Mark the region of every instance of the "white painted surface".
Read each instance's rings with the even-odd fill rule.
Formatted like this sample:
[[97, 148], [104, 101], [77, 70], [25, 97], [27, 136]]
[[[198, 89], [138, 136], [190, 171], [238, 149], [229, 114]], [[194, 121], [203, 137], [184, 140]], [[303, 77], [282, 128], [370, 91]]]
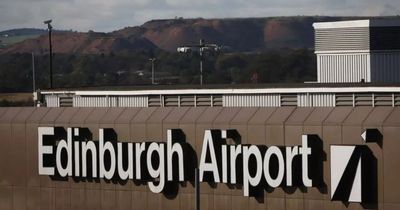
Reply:
[[330, 153], [331, 153], [330, 159], [331, 167], [331, 199], [332, 199], [335, 192], [347, 165], [352, 154], [355, 149], [355, 146], [339, 146], [331, 145]]

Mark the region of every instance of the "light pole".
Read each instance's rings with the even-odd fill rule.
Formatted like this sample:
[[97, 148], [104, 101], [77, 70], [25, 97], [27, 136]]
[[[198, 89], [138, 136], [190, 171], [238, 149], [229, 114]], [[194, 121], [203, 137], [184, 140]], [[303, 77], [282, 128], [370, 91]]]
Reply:
[[177, 48], [177, 51], [181, 53], [190, 53], [193, 51], [199, 51], [200, 59], [200, 85], [203, 85], [203, 65], [204, 53], [208, 51], [212, 51], [217, 52], [221, 50], [221, 47], [216, 44], [210, 44], [204, 43], [204, 39], [200, 39], [199, 45], [190, 45], [182, 46]]
[[50, 89], [54, 88], [53, 87], [53, 81], [52, 64], [52, 43], [51, 39], [52, 31], [53, 28], [51, 24], [49, 24], [53, 21], [51, 19], [49, 20], [44, 21], [44, 24], [47, 24], [48, 28], [49, 36], [49, 65], [50, 65], [49, 70], [50, 72], [49, 71], [50, 76], [49, 74], [50, 84]]
[[151, 61], [152, 75], [152, 83], [154, 86], [155, 82], [155, 74], [154, 67], [154, 63], [156, 60], [156, 58], [150, 58], [149, 61]]

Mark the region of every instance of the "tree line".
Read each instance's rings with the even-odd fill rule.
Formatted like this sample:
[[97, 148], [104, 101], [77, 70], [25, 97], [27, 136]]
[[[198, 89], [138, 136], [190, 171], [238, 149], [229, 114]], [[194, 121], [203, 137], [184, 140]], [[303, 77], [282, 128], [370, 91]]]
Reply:
[[[158, 50], [160, 51], [143, 51], [114, 54], [116, 53], [94, 55], [84, 54], [54, 54], [53, 61], [53, 83], [55, 88], [72, 88], [106, 86], [128, 86], [151, 85], [151, 65], [150, 58], [156, 58], [155, 65], [155, 72], [156, 84], [199, 84], [199, 65], [201, 59], [197, 53], [186, 54], [174, 53]], [[206, 54], [203, 58], [204, 84], [235, 84], [258, 83], [290, 83], [316, 80], [316, 57], [311, 49], [283, 49], [274, 51], [255, 53], [222, 53]], [[0, 58], [0, 92], [21, 92], [32, 91], [33, 78], [32, 69], [32, 54], [2, 54]], [[37, 89], [47, 89], [49, 82], [49, 55], [35, 55], [35, 79]]]

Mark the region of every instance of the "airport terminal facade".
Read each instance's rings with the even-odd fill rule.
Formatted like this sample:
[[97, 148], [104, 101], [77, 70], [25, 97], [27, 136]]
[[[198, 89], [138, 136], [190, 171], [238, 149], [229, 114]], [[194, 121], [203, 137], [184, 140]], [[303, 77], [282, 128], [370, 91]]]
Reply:
[[[199, 209], [207, 210], [232, 209], [266, 209], [270, 210], [319, 209], [400, 209], [400, 171], [398, 167], [400, 142], [400, 89], [396, 83], [399, 65], [393, 62], [377, 69], [371, 56], [385, 61], [398, 61], [396, 49], [377, 48], [381, 35], [389, 31], [396, 33], [399, 24], [395, 21], [350, 21], [334, 23], [322, 23], [314, 25], [316, 30], [318, 65], [318, 84], [310, 84], [282, 87], [209, 88], [191, 89], [109, 91], [47, 90], [36, 94], [43, 107], [21, 108], [0, 108], [0, 209], [136, 209], [141, 210], [196, 209], [196, 192], [199, 192]], [[360, 33], [351, 39], [340, 39], [340, 33]], [[345, 46], [359, 47], [352, 51]], [[339, 46], [344, 49], [330, 49]], [[195, 189], [198, 180], [201, 184]]]

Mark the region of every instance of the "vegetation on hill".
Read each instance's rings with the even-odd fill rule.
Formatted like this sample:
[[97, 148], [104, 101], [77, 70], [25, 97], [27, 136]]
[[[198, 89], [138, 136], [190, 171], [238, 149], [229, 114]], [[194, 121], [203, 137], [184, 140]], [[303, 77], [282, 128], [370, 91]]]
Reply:
[[[102, 54], [98, 55], [86, 54], [54, 54], [53, 75], [54, 86], [59, 88], [68, 87], [107, 86], [126, 85], [151, 85], [151, 65], [149, 58], [153, 57], [157, 59], [155, 64], [156, 82], [160, 84], [199, 84], [199, 56], [195, 54], [179, 54], [158, 50], [160, 51], [144, 51], [116, 54]], [[292, 82], [302, 82], [316, 79], [316, 61], [312, 50], [304, 49], [287, 49], [257, 53], [236, 53], [207, 55], [204, 60], [204, 84], [228, 84], [251, 83]], [[32, 91], [32, 71], [31, 54], [9, 54], [0, 56], [0, 92]], [[47, 55], [35, 56], [36, 82], [37, 88], [48, 89], [48, 80], [49, 64]]]

